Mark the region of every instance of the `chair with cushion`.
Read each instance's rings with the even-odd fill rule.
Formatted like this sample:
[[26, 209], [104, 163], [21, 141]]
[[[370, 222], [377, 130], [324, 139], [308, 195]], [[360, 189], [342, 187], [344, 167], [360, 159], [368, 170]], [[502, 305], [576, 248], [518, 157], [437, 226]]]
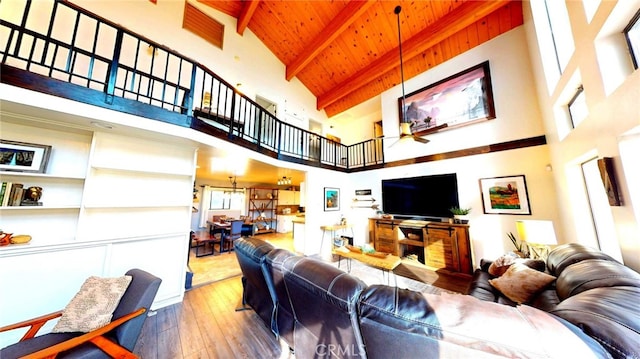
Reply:
[[273, 330], [273, 323], [275, 319], [275, 303], [276, 299], [270, 277], [265, 275], [265, 259], [267, 254], [275, 248], [272, 245], [257, 238], [250, 237], [238, 239], [235, 245], [237, 259], [242, 272], [242, 281], [243, 287], [242, 300], [243, 310], [247, 304], [258, 314], [268, 328]]
[[232, 220], [228, 232], [223, 233], [223, 237], [221, 245], [220, 252], [231, 252], [234, 248], [234, 241], [242, 237], [242, 228], [244, 221], [240, 220]]
[[[138, 358], [132, 352], [140, 334], [148, 311], [155, 297], [162, 280], [140, 269], [131, 269], [124, 276], [116, 278], [106, 278], [90, 277], [64, 310], [0, 328], [0, 332], [21, 328], [30, 328], [19, 342], [1, 349], [0, 358], [15, 358], [31, 355], [35, 358], [109, 358], [113, 357], [126, 358]], [[35, 336], [40, 328], [48, 321], [56, 318], [60, 318], [51, 333]], [[104, 303], [96, 304], [92, 297], [104, 298]]]

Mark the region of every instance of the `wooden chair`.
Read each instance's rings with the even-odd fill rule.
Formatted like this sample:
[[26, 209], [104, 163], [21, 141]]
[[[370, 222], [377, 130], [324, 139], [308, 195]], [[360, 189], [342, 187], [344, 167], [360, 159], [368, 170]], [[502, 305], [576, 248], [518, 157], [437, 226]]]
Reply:
[[0, 350], [0, 358], [49, 358], [62, 357], [85, 358], [139, 358], [132, 353], [142, 329], [148, 311], [155, 297], [162, 279], [139, 269], [131, 269], [126, 274], [132, 276], [132, 280], [114, 312], [112, 321], [105, 326], [87, 333], [51, 333], [35, 336], [40, 328], [48, 321], [62, 316], [62, 311], [56, 312], [0, 328], [0, 332], [21, 328], [30, 328], [19, 342], [6, 347]]

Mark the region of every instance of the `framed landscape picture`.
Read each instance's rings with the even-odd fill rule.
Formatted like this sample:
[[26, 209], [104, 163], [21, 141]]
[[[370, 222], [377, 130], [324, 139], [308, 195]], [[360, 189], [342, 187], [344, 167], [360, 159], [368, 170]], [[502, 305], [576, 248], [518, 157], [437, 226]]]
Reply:
[[480, 179], [480, 186], [484, 211], [487, 214], [519, 214], [530, 215], [531, 213], [525, 179], [525, 175], [518, 175], [514, 176], [510, 176], [487, 178]]
[[404, 107], [404, 113], [402, 106], [403, 102], [401, 96], [398, 100], [400, 116], [400, 121], [403, 122], [403, 112], [405, 116], [404, 122], [409, 122], [412, 134], [420, 135], [420, 133], [445, 124], [450, 128], [471, 124], [476, 122], [496, 118], [490, 75], [489, 61], [486, 61], [456, 74], [411, 93], [405, 96]]
[[336, 188], [326, 187], [324, 189], [324, 211], [338, 211], [340, 208], [340, 189]]

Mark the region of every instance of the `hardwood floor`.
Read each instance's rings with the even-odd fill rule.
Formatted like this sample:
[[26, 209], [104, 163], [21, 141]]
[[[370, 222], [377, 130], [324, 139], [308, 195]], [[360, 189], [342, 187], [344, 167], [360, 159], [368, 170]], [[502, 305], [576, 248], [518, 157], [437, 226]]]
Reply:
[[[216, 244], [216, 250], [215, 255], [196, 257], [196, 249], [192, 248], [190, 252], [189, 263], [189, 268], [193, 273], [192, 286], [197, 287], [235, 276], [240, 275], [241, 271], [234, 252], [229, 252], [220, 254], [218, 251], [218, 244]], [[266, 241], [279, 248], [284, 248], [293, 251], [293, 243], [292, 232], [287, 233], [269, 233], [261, 234], [257, 237]], [[196, 235], [202, 237], [209, 235], [207, 230], [202, 230], [196, 233]]]
[[252, 310], [236, 311], [235, 308], [239, 305], [242, 291], [240, 275], [187, 291], [183, 302], [157, 310], [155, 315], [147, 318], [134, 352], [144, 359], [167, 358], [177, 359], [208, 358], [289, 358], [289, 352], [287, 346], [282, 346], [272, 333]]
[[[237, 275], [230, 278], [213, 281], [209, 284], [196, 286], [186, 292], [183, 302], [157, 310], [153, 315], [147, 318], [134, 352], [144, 359], [241, 358], [294, 358], [284, 343], [277, 340], [253, 310], [235, 311], [240, 306], [242, 291], [241, 276]], [[467, 288], [468, 279], [445, 275], [426, 270], [418, 265], [404, 262], [404, 275], [410, 275], [441, 288], [460, 292]], [[292, 250], [292, 239], [285, 234], [259, 235], [277, 247]], [[235, 259], [235, 252], [228, 254], [205, 257], [211, 269], [230, 258]]]

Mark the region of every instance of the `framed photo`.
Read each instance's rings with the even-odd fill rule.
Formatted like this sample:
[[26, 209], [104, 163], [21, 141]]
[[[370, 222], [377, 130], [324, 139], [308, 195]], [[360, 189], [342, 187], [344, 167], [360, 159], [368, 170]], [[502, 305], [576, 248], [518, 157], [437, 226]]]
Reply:
[[7, 171], [30, 172], [43, 173], [45, 172], [52, 146], [4, 140], [0, 139], [0, 170]]
[[338, 211], [340, 208], [340, 189], [336, 188], [326, 187], [324, 189], [324, 211]]
[[398, 99], [400, 117], [400, 122], [409, 122], [412, 134], [420, 135], [421, 132], [427, 132], [432, 128], [446, 124], [448, 128], [459, 127], [481, 121], [495, 118], [495, 112], [491, 82], [489, 62], [486, 61], [433, 84], [411, 93], [405, 96], [404, 111], [402, 97]]
[[518, 175], [514, 176], [509, 176], [479, 179], [484, 211], [487, 214], [517, 214], [530, 215], [531, 213], [525, 179], [525, 175]]

